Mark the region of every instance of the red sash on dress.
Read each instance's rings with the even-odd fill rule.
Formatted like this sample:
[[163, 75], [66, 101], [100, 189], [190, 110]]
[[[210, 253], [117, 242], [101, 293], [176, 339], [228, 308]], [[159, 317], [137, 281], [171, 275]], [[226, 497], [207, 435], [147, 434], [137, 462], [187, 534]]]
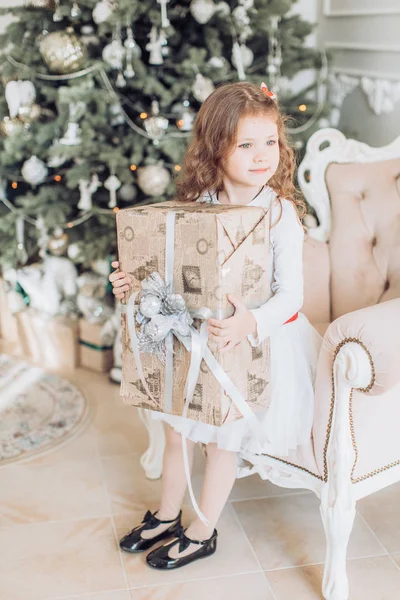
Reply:
[[299, 314], [298, 312], [294, 315], [283, 324], [286, 324], [292, 322], [298, 319]]

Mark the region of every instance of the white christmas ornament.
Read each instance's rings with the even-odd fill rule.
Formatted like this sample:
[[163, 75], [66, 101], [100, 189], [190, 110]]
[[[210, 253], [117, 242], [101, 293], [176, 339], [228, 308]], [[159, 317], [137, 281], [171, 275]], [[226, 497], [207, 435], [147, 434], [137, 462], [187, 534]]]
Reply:
[[5, 96], [8, 106], [11, 119], [15, 117], [19, 114], [20, 108], [29, 107], [34, 103], [36, 96], [35, 87], [31, 81], [10, 81], [6, 84], [5, 91]]
[[150, 54], [149, 60], [149, 64], [154, 65], [160, 65], [164, 62], [162, 49], [164, 42], [163, 36], [159, 35], [158, 31], [156, 26], [153, 26], [151, 30], [149, 35], [150, 41], [146, 46], [146, 50], [148, 50]]
[[114, 7], [114, 3], [110, 0], [102, 0], [96, 4], [93, 10], [92, 15], [94, 22], [98, 25], [107, 21], [110, 17], [113, 11]]
[[78, 205], [78, 209], [85, 210], [90, 210], [92, 207], [92, 196], [94, 192], [96, 192], [99, 187], [101, 187], [101, 183], [97, 175], [98, 174], [93, 174], [90, 181], [86, 180], [79, 180], [80, 199]]
[[85, 257], [84, 250], [84, 244], [81, 242], [74, 242], [70, 244], [69, 245], [67, 251], [68, 256], [74, 263], [78, 264], [83, 262]]
[[64, 135], [59, 141], [60, 144], [70, 146], [80, 145], [82, 141], [80, 136], [81, 130], [78, 123], [84, 112], [86, 108], [86, 103], [82, 101], [75, 102], [69, 103], [69, 109], [70, 121], [68, 122], [67, 129]]
[[31, 158], [24, 162], [21, 171], [23, 178], [29, 183], [34, 186], [39, 184], [43, 182], [48, 174], [48, 170], [44, 162], [37, 157], [34, 154]]
[[193, 0], [190, 4], [190, 11], [192, 15], [197, 22], [201, 24], [205, 24], [211, 19], [215, 12], [216, 6], [213, 0]]
[[119, 71], [115, 84], [117, 88], [122, 88], [126, 87], [127, 84], [123, 74], [122, 71]]
[[102, 57], [104, 61], [108, 64], [114, 69], [121, 69], [123, 65], [123, 61], [125, 54], [125, 50], [122, 44], [120, 39], [114, 39], [111, 43], [105, 46], [102, 53]]
[[237, 41], [233, 44], [232, 55], [232, 63], [236, 68], [238, 72], [238, 78], [243, 81], [246, 77], [245, 73], [245, 69], [249, 67], [253, 63], [254, 55], [252, 51], [244, 44], [239, 45]]
[[182, 131], [186, 132], [191, 131], [193, 127], [193, 123], [195, 118], [195, 114], [190, 110], [186, 108], [176, 123], [178, 128]]
[[130, 52], [132, 56], [134, 56], [140, 59], [142, 52], [140, 46], [137, 44], [135, 40], [133, 35], [133, 31], [131, 27], [127, 27], [127, 37], [124, 42], [124, 47], [126, 48], [127, 52], [127, 59], [129, 55]]
[[116, 197], [116, 191], [120, 188], [121, 184], [121, 182], [116, 175], [112, 174], [107, 179], [104, 183], [104, 187], [110, 192], [110, 200], [108, 206], [109, 208], [113, 208], [117, 206]]
[[250, 23], [250, 19], [247, 13], [247, 9], [242, 5], [239, 5], [233, 10], [232, 15], [236, 22], [242, 26], [244, 25], [248, 25]]
[[68, 125], [67, 130], [64, 136], [60, 140], [60, 144], [69, 146], [73, 146], [80, 145], [82, 141], [81, 136], [80, 138], [81, 130], [78, 123], [69, 122]]
[[134, 39], [132, 27], [128, 26], [126, 32], [127, 36], [124, 42], [124, 47], [126, 50], [126, 66], [124, 72], [125, 77], [130, 78], [135, 77], [135, 72], [132, 65], [132, 59], [134, 54], [138, 55], [137, 54], [138, 47]]
[[47, 227], [43, 216], [40, 214], [36, 221], [36, 228], [38, 232], [37, 242], [39, 249], [39, 255], [42, 259], [47, 253], [47, 249], [49, 238]]
[[144, 121], [144, 125], [146, 130], [150, 137], [154, 140], [159, 139], [163, 136], [166, 131], [168, 127], [169, 123], [168, 119], [159, 115], [159, 105], [157, 101], [153, 99], [151, 107], [152, 116]]
[[25, 265], [28, 259], [28, 255], [25, 246], [25, 222], [23, 216], [18, 216], [16, 222], [16, 232], [17, 248], [16, 253], [18, 262]]
[[82, 12], [77, 2], [75, 0], [71, 9], [70, 15], [73, 19], [77, 19], [81, 17], [82, 13]]
[[205, 101], [209, 95], [215, 90], [213, 82], [210, 79], [205, 77], [199, 73], [197, 73], [194, 83], [192, 87], [192, 91], [195, 98], [201, 103]]
[[125, 121], [124, 115], [121, 108], [120, 104], [117, 102], [115, 104], [111, 104], [109, 108], [109, 111], [111, 115], [111, 124], [112, 126], [116, 126], [124, 123]]
[[157, 0], [157, 1], [161, 6], [161, 27], [164, 28], [169, 27], [170, 23], [170, 22], [167, 16], [167, 4], [170, 0]]
[[226, 17], [231, 14], [231, 10], [229, 5], [226, 1], [222, 1], [218, 3], [217, 2], [215, 9], [215, 13], [219, 15], [221, 17]]
[[94, 28], [90, 25], [85, 25], [81, 27], [81, 40], [85, 45], [86, 46], [92, 45], [96, 46], [100, 44], [100, 40], [98, 36], [96, 34], [95, 36]]
[[224, 57], [220, 56], [214, 56], [209, 59], [207, 63], [209, 67], [215, 68], [219, 69], [224, 67], [226, 63], [226, 59]]
[[133, 184], [129, 183], [124, 183], [121, 187], [118, 194], [122, 201], [132, 201], [136, 198], [137, 192], [136, 188]]
[[157, 196], [163, 194], [167, 187], [170, 181], [170, 175], [167, 169], [163, 168], [162, 164], [151, 165], [138, 169], [138, 184], [144, 193], [151, 196]]
[[53, 14], [53, 20], [54, 22], [58, 22], [62, 21], [63, 17], [63, 15], [61, 11], [60, 0], [55, 0], [55, 4], [56, 8], [54, 13]]
[[52, 145], [49, 150], [49, 158], [47, 162], [47, 165], [52, 168], [57, 168], [61, 166], [69, 157], [65, 153], [62, 148], [59, 144], [59, 140], [55, 139]]

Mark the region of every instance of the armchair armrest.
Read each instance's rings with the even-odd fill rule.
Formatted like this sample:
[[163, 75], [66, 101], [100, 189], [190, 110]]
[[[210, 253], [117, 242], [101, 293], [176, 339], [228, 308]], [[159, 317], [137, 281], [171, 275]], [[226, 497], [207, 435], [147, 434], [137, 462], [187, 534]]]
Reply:
[[[335, 320], [325, 333], [319, 359], [316, 377], [313, 434], [315, 459], [324, 481], [328, 481], [329, 473], [333, 474], [341, 463], [340, 472], [350, 478], [354, 468], [355, 459], [352, 435], [350, 413], [363, 404], [367, 404], [366, 409], [371, 415], [377, 412], [370, 403], [362, 403], [363, 397], [384, 394], [400, 383], [400, 298], [349, 313]], [[363, 393], [357, 397], [357, 407], [351, 408], [353, 394], [352, 390], [358, 390]], [[363, 410], [364, 420], [368, 418]]]
[[[353, 387], [359, 388], [373, 396], [382, 394], [388, 391], [400, 382], [400, 298], [398, 298], [346, 314], [335, 320], [329, 327], [324, 337], [324, 346], [334, 354], [338, 355], [338, 350], [346, 344], [352, 342], [354, 360], [349, 359], [348, 366], [344, 368], [344, 375], [347, 382]], [[359, 350], [354, 350], [354, 344], [358, 344]], [[362, 381], [356, 381], [357, 377], [361, 377]], [[365, 356], [362, 357], [361, 347]], [[369, 370], [367, 364], [367, 358], [369, 362]]]

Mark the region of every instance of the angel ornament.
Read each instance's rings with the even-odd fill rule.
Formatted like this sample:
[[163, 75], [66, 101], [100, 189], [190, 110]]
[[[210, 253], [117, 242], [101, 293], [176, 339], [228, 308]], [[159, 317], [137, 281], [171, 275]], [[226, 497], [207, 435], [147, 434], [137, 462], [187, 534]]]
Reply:
[[146, 50], [148, 50], [150, 54], [149, 60], [149, 64], [154, 65], [162, 65], [164, 61], [163, 57], [162, 48], [164, 44], [164, 39], [162, 35], [158, 33], [157, 27], [153, 26], [151, 30], [149, 35], [150, 41], [146, 46]]
[[101, 183], [96, 173], [91, 178], [91, 180], [79, 180], [80, 199], [78, 205], [78, 209], [87, 211], [92, 209], [92, 195], [96, 192], [99, 187], [101, 187]]

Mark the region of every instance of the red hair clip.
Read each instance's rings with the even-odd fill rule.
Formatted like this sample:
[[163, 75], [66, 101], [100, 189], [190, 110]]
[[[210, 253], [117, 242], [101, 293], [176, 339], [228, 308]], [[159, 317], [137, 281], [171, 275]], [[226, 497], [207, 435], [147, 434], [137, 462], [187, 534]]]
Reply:
[[261, 89], [265, 95], [273, 100], [276, 100], [277, 98], [276, 94], [268, 89], [267, 85], [263, 82], [262, 81], [260, 88], [261, 86]]

